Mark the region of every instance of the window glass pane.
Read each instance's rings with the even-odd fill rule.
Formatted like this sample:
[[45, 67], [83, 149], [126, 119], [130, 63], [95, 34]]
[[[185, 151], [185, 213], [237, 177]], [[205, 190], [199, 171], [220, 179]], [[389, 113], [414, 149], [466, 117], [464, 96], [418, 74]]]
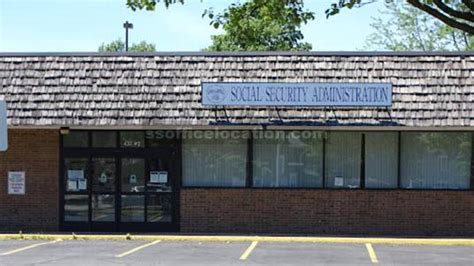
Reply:
[[95, 132], [92, 132], [92, 146], [94, 147], [105, 148], [116, 147], [116, 132], [114, 131], [99, 131]]
[[470, 181], [472, 141], [471, 133], [441, 132], [402, 132], [401, 155], [401, 187], [406, 188], [448, 189], [468, 189]]
[[101, 195], [93, 194], [92, 197], [92, 221], [110, 222], [114, 222], [115, 220], [115, 200], [114, 195]]
[[145, 160], [138, 158], [124, 158], [121, 162], [121, 172], [122, 192], [140, 192], [145, 190]]
[[89, 200], [88, 199], [89, 195], [65, 195], [64, 217], [64, 221], [71, 222], [88, 222], [88, 204]]
[[398, 132], [371, 132], [369, 133], [365, 133], [365, 186], [368, 188], [397, 188], [398, 170]]
[[245, 186], [247, 141], [250, 132], [230, 131], [194, 131], [188, 133], [183, 140], [183, 182], [184, 186], [218, 186], [241, 187]]
[[261, 131], [259, 132], [254, 132], [253, 161], [253, 185], [257, 187], [322, 187], [322, 133], [315, 131]]
[[66, 147], [88, 147], [89, 140], [89, 136], [87, 131], [70, 131], [68, 135], [63, 135], [63, 146]]
[[88, 158], [65, 158], [65, 171], [64, 175], [65, 179], [65, 191], [87, 192], [88, 168]]
[[120, 143], [121, 147], [126, 148], [140, 148], [145, 146], [144, 139], [144, 132], [134, 131], [124, 131], [120, 132]]
[[144, 196], [130, 195], [122, 195], [121, 200], [121, 206], [122, 204], [121, 213], [121, 221], [124, 222], [144, 222], [145, 217], [144, 212]]
[[172, 148], [177, 148], [177, 140], [179, 137], [179, 133], [175, 131], [169, 131], [171, 130], [166, 131], [160, 130], [152, 131], [154, 130], [149, 130], [145, 132], [146, 147], [151, 147]]
[[361, 133], [357, 132], [329, 132], [326, 144], [326, 186], [332, 188], [356, 188], [360, 187], [360, 175], [361, 153]]
[[114, 158], [92, 158], [92, 172], [93, 182], [92, 186], [94, 192], [108, 192], [115, 191], [116, 169], [116, 164]]
[[172, 199], [171, 194], [166, 193], [166, 194], [149, 195], [147, 201], [148, 199], [147, 205], [148, 203], [147, 210], [147, 222], [172, 222]]

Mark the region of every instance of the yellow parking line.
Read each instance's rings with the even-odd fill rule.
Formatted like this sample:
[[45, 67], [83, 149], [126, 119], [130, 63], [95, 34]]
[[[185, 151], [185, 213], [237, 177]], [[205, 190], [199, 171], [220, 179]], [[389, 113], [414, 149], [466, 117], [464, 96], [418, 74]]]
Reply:
[[137, 247], [125, 252], [115, 256], [118, 258], [122, 258], [123, 257], [131, 254], [145, 248], [156, 244], [160, 242], [161, 242], [161, 240], [157, 240], [150, 243], [145, 244]]
[[258, 241], [253, 241], [243, 254], [241, 255], [240, 260], [246, 260], [249, 256], [253, 250], [254, 250], [258, 243]]
[[6, 252], [0, 254], [0, 256], [4, 256], [9, 255], [23, 251], [37, 247], [44, 245], [52, 244], [60, 241], [62, 240], [56, 240], [52, 241], [46, 242], [34, 244], [20, 248], [16, 249]]
[[378, 263], [378, 260], [375, 252], [371, 244], [369, 243], [367, 243], [365, 244], [370, 258], [372, 263]]

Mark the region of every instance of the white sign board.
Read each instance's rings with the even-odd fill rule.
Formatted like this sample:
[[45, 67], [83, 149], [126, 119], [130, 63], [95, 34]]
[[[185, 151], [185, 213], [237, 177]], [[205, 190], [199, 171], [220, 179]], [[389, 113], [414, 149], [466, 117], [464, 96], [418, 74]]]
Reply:
[[24, 195], [25, 193], [25, 172], [8, 172], [8, 194], [19, 195]]
[[6, 107], [6, 103], [4, 100], [0, 100], [0, 151], [6, 151], [8, 147], [7, 127], [7, 120]]
[[202, 104], [214, 106], [346, 106], [369, 107], [390, 107], [392, 104], [392, 83], [266, 83], [244, 82], [204, 82], [201, 84], [202, 90]]

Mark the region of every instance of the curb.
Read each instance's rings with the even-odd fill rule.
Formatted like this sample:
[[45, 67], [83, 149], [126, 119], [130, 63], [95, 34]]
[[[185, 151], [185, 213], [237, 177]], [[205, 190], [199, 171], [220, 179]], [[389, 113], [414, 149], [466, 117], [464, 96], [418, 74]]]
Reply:
[[216, 242], [250, 242], [254, 241], [265, 242], [310, 243], [329, 243], [352, 244], [364, 244], [368, 243], [375, 244], [404, 245], [425, 245], [448, 246], [474, 246], [474, 239], [440, 239], [418, 238], [375, 238], [353, 237], [310, 237], [296, 236], [292, 237], [278, 236], [209, 236], [187, 235], [132, 235], [128, 234], [124, 235], [77, 235], [73, 233], [71, 234], [0, 234], [0, 240], [55, 240], [59, 239], [64, 240], [101, 240], [116, 241], [131, 240], [154, 241], [158, 240], [167, 241], [194, 241], [207, 242], [211, 241]]

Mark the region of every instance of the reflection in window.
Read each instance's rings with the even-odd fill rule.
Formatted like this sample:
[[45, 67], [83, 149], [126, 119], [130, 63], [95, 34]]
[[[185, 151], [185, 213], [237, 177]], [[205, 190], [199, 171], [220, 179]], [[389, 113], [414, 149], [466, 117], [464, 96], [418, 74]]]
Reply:
[[115, 172], [116, 167], [114, 158], [93, 158], [92, 163], [93, 191], [99, 191], [106, 192], [115, 190], [116, 170]]
[[89, 209], [88, 200], [88, 195], [65, 195], [64, 217], [64, 221], [71, 222], [88, 222], [88, 213]]
[[472, 141], [471, 133], [437, 132], [403, 132], [401, 143], [401, 187], [407, 188], [446, 189], [468, 189], [470, 181]]
[[122, 195], [121, 200], [121, 221], [124, 222], [144, 222], [145, 217], [144, 212], [144, 196], [140, 195]]
[[365, 186], [368, 188], [397, 188], [398, 170], [398, 133], [394, 132], [372, 132], [368, 133], [365, 133]]
[[117, 143], [116, 142], [116, 137], [117, 133], [114, 131], [93, 131], [92, 134], [92, 147], [105, 148], [107, 148], [116, 147]]
[[171, 214], [172, 206], [172, 199], [171, 194], [167, 193], [165, 194], [149, 195], [147, 201], [148, 199], [147, 205], [148, 203], [147, 212], [147, 222], [172, 222], [172, 212]]
[[95, 194], [93, 195], [92, 196], [92, 221], [108, 222], [112, 222], [115, 221], [115, 200], [114, 195], [110, 194], [111, 195], [99, 195]]
[[360, 175], [361, 153], [362, 134], [358, 132], [329, 132], [326, 144], [326, 186], [333, 188], [356, 188], [360, 187]]
[[71, 131], [67, 134], [63, 136], [63, 146], [68, 148], [71, 147], [79, 147], [83, 148], [84, 147], [88, 147], [89, 143], [89, 138], [88, 131]]
[[121, 160], [121, 172], [122, 192], [141, 192], [145, 190], [145, 160], [140, 158], [126, 158]]
[[320, 132], [314, 131], [268, 131], [263, 134], [254, 134], [253, 179], [254, 186], [259, 187], [322, 187], [322, 136]]
[[202, 132], [194, 133], [183, 140], [183, 184], [186, 186], [218, 186], [241, 187], [245, 186], [246, 168], [246, 159], [248, 132], [237, 132], [232, 134], [228, 131], [207, 131], [210, 133]]

